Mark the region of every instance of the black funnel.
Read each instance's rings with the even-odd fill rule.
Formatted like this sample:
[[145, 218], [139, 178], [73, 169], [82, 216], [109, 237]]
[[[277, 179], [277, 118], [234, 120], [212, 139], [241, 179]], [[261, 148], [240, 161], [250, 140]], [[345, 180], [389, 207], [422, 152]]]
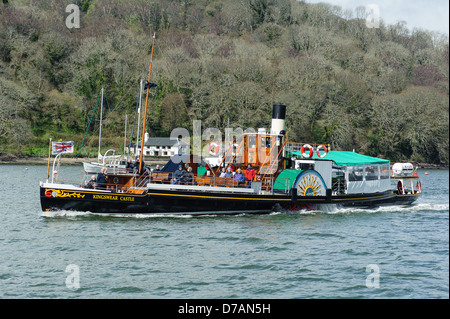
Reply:
[[273, 107], [272, 119], [283, 119], [284, 121], [286, 114], [286, 105], [276, 104], [274, 104]]

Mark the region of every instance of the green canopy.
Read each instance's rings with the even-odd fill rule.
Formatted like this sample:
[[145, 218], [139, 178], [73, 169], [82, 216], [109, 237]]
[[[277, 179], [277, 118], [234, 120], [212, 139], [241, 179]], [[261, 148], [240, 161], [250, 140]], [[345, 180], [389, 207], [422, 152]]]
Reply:
[[[321, 159], [334, 161], [337, 165], [342, 166], [367, 165], [376, 164], [389, 164], [390, 162], [389, 160], [368, 156], [348, 151], [329, 151], [326, 156]], [[301, 157], [300, 151], [291, 151], [287, 152], [299, 158]], [[320, 159], [314, 151], [312, 159]]]
[[302, 170], [289, 169], [285, 169], [278, 175], [275, 181], [273, 186], [274, 190], [283, 190], [292, 188], [293, 185], [297, 177], [302, 171]]

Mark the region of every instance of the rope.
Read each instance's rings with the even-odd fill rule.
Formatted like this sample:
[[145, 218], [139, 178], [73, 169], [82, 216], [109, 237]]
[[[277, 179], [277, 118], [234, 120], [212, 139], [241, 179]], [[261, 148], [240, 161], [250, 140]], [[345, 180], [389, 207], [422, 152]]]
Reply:
[[77, 157], [79, 156], [80, 152], [83, 147], [88, 131], [93, 118], [100, 99], [101, 94], [99, 94], [97, 101], [89, 123], [83, 139], [82, 144], [79, 151], [78, 152], [76, 156]]

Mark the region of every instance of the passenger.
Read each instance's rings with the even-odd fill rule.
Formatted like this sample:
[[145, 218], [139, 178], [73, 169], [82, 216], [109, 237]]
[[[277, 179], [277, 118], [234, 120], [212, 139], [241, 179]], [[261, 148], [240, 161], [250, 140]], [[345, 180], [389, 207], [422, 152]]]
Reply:
[[244, 175], [241, 170], [242, 169], [238, 168], [235, 175], [234, 174], [234, 179], [237, 180], [238, 184], [238, 186], [244, 183], [245, 179], [244, 181]]
[[171, 184], [175, 184], [179, 183], [179, 182], [186, 172], [183, 168], [182, 165], [179, 165], [178, 170], [173, 174], [173, 178]]
[[127, 162], [126, 167], [126, 171], [129, 173], [133, 173], [134, 168], [134, 164], [132, 162], [130, 158]]
[[106, 172], [106, 168], [102, 168], [100, 173], [97, 176], [96, 180], [97, 188], [105, 190], [106, 189], [107, 179]]
[[89, 189], [95, 189], [96, 185], [96, 176], [94, 175], [92, 175], [91, 180], [88, 182], [86, 187]]
[[152, 171], [156, 172], [160, 172], [160, 166], [158, 165], [156, 165], [155, 169]]
[[180, 183], [183, 184], [187, 184], [185, 183], [191, 184], [194, 180], [194, 175], [192, 171], [192, 167], [190, 167], [186, 170], [188, 171], [181, 177]]
[[225, 178], [233, 178], [233, 174], [231, 170], [231, 167], [228, 167], [226, 172], [225, 174]]
[[224, 166], [222, 169], [219, 177], [224, 177], [222, 178], [226, 177], [226, 170]]
[[137, 174], [140, 166], [140, 162], [138, 156], [135, 161], [133, 169], [133, 173]]
[[253, 169], [249, 163], [247, 169], [245, 173], [245, 178], [247, 182], [247, 187], [250, 188], [251, 188], [251, 184], [255, 176], [255, 172], [254, 167]]

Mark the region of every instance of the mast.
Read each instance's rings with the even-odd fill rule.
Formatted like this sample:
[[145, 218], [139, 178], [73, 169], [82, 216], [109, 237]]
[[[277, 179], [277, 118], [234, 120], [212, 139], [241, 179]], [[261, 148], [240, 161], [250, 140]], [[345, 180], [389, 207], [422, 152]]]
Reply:
[[[137, 172], [141, 173], [142, 171], [142, 163], [144, 146], [145, 134], [146, 120], [147, 114], [147, 110], [149, 93], [150, 85], [147, 86], [146, 96], [146, 100], [144, 113], [143, 124], [143, 128], [141, 144], [141, 148], [139, 166], [139, 171]], [[156, 33], [154, 33], [152, 43], [149, 71], [148, 78], [148, 84], [150, 84], [151, 73], [152, 67], [152, 62], [154, 49], [154, 45], [156, 36]]]
[[141, 108], [142, 90], [142, 84], [143, 80], [141, 79], [140, 83], [139, 96], [138, 113], [137, 111], [138, 117], [138, 125], [137, 130], [135, 150], [135, 154], [137, 154], [139, 139], [139, 130], [140, 124], [141, 112]]
[[99, 137], [99, 142], [98, 157], [98, 161], [100, 161], [101, 151], [101, 140], [102, 122], [103, 98], [104, 89], [102, 86], [101, 95], [101, 102], [100, 119]]
[[127, 136], [126, 138], [127, 132], [127, 115], [126, 113], [125, 122], [125, 126], [124, 141], [124, 156], [126, 153], [126, 140]]

